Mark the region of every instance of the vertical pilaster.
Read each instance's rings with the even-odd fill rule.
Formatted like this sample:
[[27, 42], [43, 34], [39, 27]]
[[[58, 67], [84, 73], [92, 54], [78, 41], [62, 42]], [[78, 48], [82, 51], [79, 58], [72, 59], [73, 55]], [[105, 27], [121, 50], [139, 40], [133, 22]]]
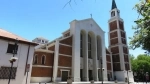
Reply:
[[102, 61], [103, 65], [102, 65], [104, 69], [103, 73], [103, 77], [104, 81], [107, 81], [108, 80], [107, 75], [107, 66], [106, 62], [107, 64], [106, 55], [105, 40], [104, 37], [106, 36], [102, 36], [101, 40], [102, 50]]
[[[71, 50], [75, 52], [72, 52], [72, 75], [74, 82], [79, 82], [80, 80], [80, 45], [79, 47], [80, 43], [80, 29], [76, 28], [74, 28], [73, 32], [72, 30], [73, 36], [73, 48], [72, 49], [74, 50]], [[76, 27], [75, 24], [74, 27]]]
[[58, 62], [59, 50], [59, 40], [56, 40], [55, 45], [54, 58], [53, 73], [53, 82], [55, 82], [57, 78], [58, 66]]
[[128, 52], [128, 57], [129, 63], [128, 61], [129, 65], [130, 71], [131, 69], [131, 62], [129, 54], [129, 50], [127, 46]]
[[112, 64], [111, 62], [111, 69], [112, 75], [112, 79], [114, 79], [114, 78], [113, 74], [114, 76], [113, 69], [113, 62], [112, 55], [112, 51], [110, 54]]
[[125, 66], [124, 57], [123, 48], [122, 39], [119, 27], [119, 21], [117, 21], [118, 23], [117, 24], [118, 28], [117, 32], [118, 36], [118, 42], [119, 46], [118, 44], [119, 48], [119, 52], [120, 60], [120, 64], [121, 70], [125, 70]]
[[83, 43], [84, 47], [83, 45], [84, 57], [84, 73], [83, 71], [84, 75], [84, 81], [89, 81], [88, 74], [88, 35], [87, 32], [84, 36], [83, 40], [84, 44]]
[[97, 40], [96, 36], [92, 38], [94, 39], [93, 43], [93, 50], [92, 48], [93, 56], [93, 72], [94, 80], [97, 81], [98, 81], [98, 71], [97, 58]]

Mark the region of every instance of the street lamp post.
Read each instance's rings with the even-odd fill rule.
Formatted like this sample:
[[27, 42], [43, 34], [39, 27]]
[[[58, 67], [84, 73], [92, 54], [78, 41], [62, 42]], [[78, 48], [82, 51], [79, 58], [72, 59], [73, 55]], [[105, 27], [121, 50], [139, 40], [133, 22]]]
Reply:
[[102, 84], [103, 84], [103, 74], [104, 68], [102, 68], [103, 67], [102, 64], [103, 64], [102, 61], [102, 56], [100, 59], [101, 61], [101, 72]]
[[129, 80], [128, 69], [127, 72], [128, 84], [129, 84]]
[[10, 60], [9, 60], [11, 64], [11, 67], [9, 73], [10, 71], [9, 77], [8, 84], [10, 84], [10, 81], [12, 73], [13, 63], [19, 58], [15, 57], [15, 55], [17, 51], [16, 52], [18, 40], [16, 39], [14, 48], [13, 53], [13, 58], [12, 56]]
[[130, 70], [125, 70], [123, 71], [126, 72], [127, 71], [127, 80], [128, 84], [130, 84], [129, 81], [129, 77], [128, 72], [130, 72]]

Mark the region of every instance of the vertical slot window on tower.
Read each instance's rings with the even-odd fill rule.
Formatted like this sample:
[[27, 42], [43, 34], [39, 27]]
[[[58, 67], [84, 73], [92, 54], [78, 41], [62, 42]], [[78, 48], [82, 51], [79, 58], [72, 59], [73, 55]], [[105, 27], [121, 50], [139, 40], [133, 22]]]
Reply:
[[112, 11], [111, 13], [111, 17], [114, 17], [115, 15], [115, 11]]
[[119, 21], [119, 26], [121, 30], [124, 30], [123, 23], [124, 22]]
[[128, 54], [127, 48], [125, 47], [123, 47], [123, 50], [125, 54]]
[[122, 30], [121, 32], [121, 37], [126, 38], [125, 35], [125, 34]]

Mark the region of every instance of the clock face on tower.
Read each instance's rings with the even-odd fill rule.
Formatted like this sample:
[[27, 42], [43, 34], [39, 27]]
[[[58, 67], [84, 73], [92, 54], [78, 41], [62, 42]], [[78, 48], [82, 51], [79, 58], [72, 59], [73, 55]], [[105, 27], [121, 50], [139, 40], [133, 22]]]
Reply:
[[111, 17], [114, 17], [115, 15], [115, 11], [112, 11], [111, 13]]

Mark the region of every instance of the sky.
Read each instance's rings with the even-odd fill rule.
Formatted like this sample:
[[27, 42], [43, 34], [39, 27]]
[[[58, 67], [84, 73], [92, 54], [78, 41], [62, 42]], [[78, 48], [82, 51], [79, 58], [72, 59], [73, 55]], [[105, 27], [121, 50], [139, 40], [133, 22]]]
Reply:
[[[105, 43], [107, 48], [108, 46], [108, 21], [110, 18], [110, 13], [112, 2], [112, 0], [76, 0], [72, 0], [71, 5], [71, 7], [69, 4], [65, 6], [65, 4], [70, 0], [0, 0], [0, 28], [4, 29], [15, 34], [27, 39], [30, 41], [37, 37], [43, 37], [51, 41], [55, 39], [56, 38], [60, 37], [65, 30], [69, 29], [70, 25], [68, 23], [75, 19], [78, 20], [86, 19], [91, 17], [90, 15], [91, 13], [93, 18], [101, 28], [106, 32], [105, 35]], [[140, 0], [115, 0], [117, 5], [117, 7], [120, 11], [121, 18], [124, 20], [125, 32], [126, 30], [127, 38], [133, 36], [134, 29], [133, 31], [131, 27], [135, 25], [133, 21], [137, 20], [138, 15], [136, 11], [137, 10], [133, 10], [134, 5]], [[135, 56], [140, 55], [138, 54], [143, 54], [144, 52], [141, 48], [134, 50], [130, 50], [130, 54], [132, 54]], [[127, 39], [128, 43], [129, 43], [130, 39]]]

